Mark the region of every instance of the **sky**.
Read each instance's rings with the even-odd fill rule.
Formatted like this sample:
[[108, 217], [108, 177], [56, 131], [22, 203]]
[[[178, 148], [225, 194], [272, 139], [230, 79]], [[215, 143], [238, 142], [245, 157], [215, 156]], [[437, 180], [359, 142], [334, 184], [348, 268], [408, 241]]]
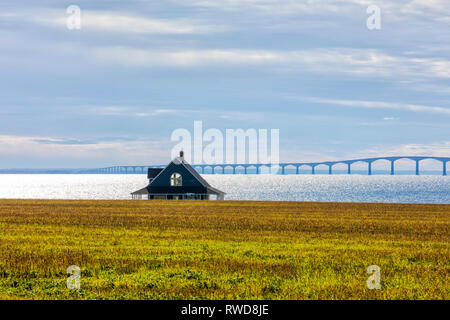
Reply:
[[[277, 0], [65, 1], [0, 1], [0, 168], [75, 168], [135, 165], [164, 164], [170, 160], [172, 147], [177, 143], [170, 139], [173, 131], [181, 127], [193, 131], [194, 121], [202, 121], [204, 129], [280, 129], [280, 162], [321, 161], [392, 155], [421, 155], [450, 156], [450, 8], [448, 0], [322, 0], [312, 1]], [[81, 10], [81, 29], [67, 29], [67, 8], [76, 4]], [[381, 29], [369, 30], [367, 9], [371, 4], [380, 7]]]

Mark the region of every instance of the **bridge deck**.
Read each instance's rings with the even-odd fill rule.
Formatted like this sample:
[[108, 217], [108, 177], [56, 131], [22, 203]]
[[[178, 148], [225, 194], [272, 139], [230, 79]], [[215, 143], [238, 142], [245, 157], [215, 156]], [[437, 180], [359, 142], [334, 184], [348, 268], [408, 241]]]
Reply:
[[[220, 169], [223, 174], [226, 168], [232, 168], [232, 174], [236, 174], [236, 169], [241, 168], [244, 170], [244, 174], [247, 174], [249, 168], [255, 168], [258, 174], [262, 172], [262, 168], [269, 168], [269, 173], [281, 174], [285, 174], [288, 166], [296, 168], [296, 174], [299, 174], [299, 168], [303, 166], [307, 166], [311, 168], [311, 173], [315, 175], [315, 168], [320, 165], [324, 165], [328, 166], [329, 175], [333, 173], [333, 166], [339, 164], [347, 164], [347, 173], [351, 175], [351, 165], [358, 162], [363, 162], [367, 163], [368, 167], [367, 171], [370, 176], [372, 173], [372, 164], [379, 160], [391, 161], [391, 166], [390, 171], [391, 175], [395, 175], [395, 161], [402, 159], [415, 160], [416, 168], [415, 172], [418, 176], [420, 172], [420, 161], [431, 159], [442, 162], [442, 175], [447, 175], [446, 167], [448, 162], [450, 161], [450, 157], [416, 156], [389, 156], [385, 157], [379, 157], [332, 161], [312, 162], [284, 163], [275, 164], [273, 163], [266, 163], [250, 164], [246, 163], [234, 164], [203, 164], [191, 165], [203, 174], [206, 168], [211, 169], [212, 173], [216, 173], [216, 169]], [[154, 165], [152, 166], [117, 166], [87, 170], [90, 173], [146, 173], [148, 168], [153, 167], [165, 167], [165, 165]]]

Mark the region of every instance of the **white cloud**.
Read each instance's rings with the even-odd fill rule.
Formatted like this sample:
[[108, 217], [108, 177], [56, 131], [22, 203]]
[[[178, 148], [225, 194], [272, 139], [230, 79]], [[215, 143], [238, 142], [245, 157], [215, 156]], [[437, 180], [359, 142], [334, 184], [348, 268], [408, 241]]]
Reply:
[[174, 109], [165, 109], [161, 108], [151, 109], [145, 108], [145, 109], [133, 107], [113, 106], [97, 106], [93, 107], [84, 107], [84, 108], [95, 114], [109, 116], [118, 116], [141, 117], [155, 117], [160, 115], [171, 114], [178, 112]]
[[445, 15], [449, 9], [447, 0], [404, 0], [400, 1], [384, 0], [378, 0], [374, 2], [373, 0], [310, 0], [306, 1], [290, 0], [178, 0], [177, 2], [184, 5], [219, 9], [225, 11], [245, 11], [250, 13], [269, 14], [272, 16], [278, 14], [286, 15], [299, 14], [311, 14], [330, 13], [337, 14], [342, 13], [348, 15], [352, 13], [361, 12], [365, 15], [365, 10], [360, 10], [366, 8], [371, 5], [376, 4], [381, 8], [383, 13], [388, 13], [390, 17], [403, 18], [409, 18], [411, 14], [419, 16], [426, 16], [437, 19]]
[[324, 99], [322, 98], [306, 98], [305, 100], [310, 102], [317, 103], [321, 103], [334, 105], [348, 107], [370, 108], [381, 109], [391, 109], [409, 111], [416, 112], [437, 113], [439, 114], [450, 115], [450, 109], [441, 107], [409, 104], [392, 102], [373, 101], [355, 100]]
[[433, 58], [415, 58], [389, 55], [378, 50], [368, 49], [335, 48], [325, 49], [316, 49], [289, 51], [265, 50], [213, 49], [205, 49], [185, 50], [163, 51], [151, 49], [142, 49], [120, 46], [112, 47], [99, 47], [88, 51], [87, 55], [98, 63], [119, 64], [129, 67], [190, 67], [213, 66], [218, 67], [232, 65], [246, 66], [250, 67], [255, 66], [288, 72], [308, 71], [335, 72], [365, 76], [401, 76], [405, 77], [412, 76], [450, 78], [450, 61]]
[[[85, 143], [82, 141], [75, 143], [76, 139], [65, 139], [52, 137], [38, 136], [22, 136], [0, 135], [0, 156], [8, 158], [15, 157], [20, 157], [26, 159], [33, 159], [32, 161], [39, 159], [49, 159], [50, 166], [57, 167], [65, 167], [66, 162], [61, 159], [69, 159], [72, 163], [78, 159], [84, 159], [92, 162], [110, 164], [147, 164], [151, 162], [157, 162], [164, 161], [170, 157], [170, 151], [167, 147], [167, 141], [157, 141], [150, 139], [145, 139], [121, 141], [102, 141]], [[33, 167], [31, 161], [29, 167]]]
[[[197, 20], [184, 18], [182, 19], [160, 19], [144, 17], [123, 13], [119, 14], [106, 12], [85, 10], [81, 8], [81, 29], [88, 31], [100, 31], [126, 33], [145, 34], [203, 34], [227, 31], [227, 27], [220, 25], [203, 23]], [[62, 28], [66, 28], [66, 23], [68, 15], [61, 11], [48, 10], [46, 13], [34, 16], [34, 21], [39, 23], [46, 24]]]

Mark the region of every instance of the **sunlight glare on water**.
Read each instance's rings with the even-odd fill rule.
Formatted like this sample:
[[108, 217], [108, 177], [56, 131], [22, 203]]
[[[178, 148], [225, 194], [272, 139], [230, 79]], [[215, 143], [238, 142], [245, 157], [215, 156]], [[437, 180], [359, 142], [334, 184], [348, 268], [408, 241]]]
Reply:
[[[265, 200], [365, 202], [408, 203], [450, 203], [450, 177], [431, 175], [416, 176], [412, 175], [391, 176], [387, 175], [366, 176], [362, 175], [219, 175], [204, 175], [205, 179], [213, 186], [227, 193], [225, 200]], [[1, 174], [0, 179], [0, 198], [64, 199], [131, 199], [130, 193], [147, 185], [148, 181], [145, 174], [136, 175], [50, 174]]]

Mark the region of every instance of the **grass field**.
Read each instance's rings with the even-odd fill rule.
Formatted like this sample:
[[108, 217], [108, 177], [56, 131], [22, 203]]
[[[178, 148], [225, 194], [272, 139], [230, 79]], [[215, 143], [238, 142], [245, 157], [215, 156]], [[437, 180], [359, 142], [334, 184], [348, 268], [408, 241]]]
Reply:
[[[174, 201], [102, 201], [0, 200], [0, 299], [450, 299], [450, 205], [347, 204], [341, 203]], [[66, 288], [67, 268], [70, 264], [81, 267], [81, 290], [70, 290]], [[369, 275], [366, 271], [371, 264], [381, 267], [381, 290], [369, 290], [365, 284]]]

